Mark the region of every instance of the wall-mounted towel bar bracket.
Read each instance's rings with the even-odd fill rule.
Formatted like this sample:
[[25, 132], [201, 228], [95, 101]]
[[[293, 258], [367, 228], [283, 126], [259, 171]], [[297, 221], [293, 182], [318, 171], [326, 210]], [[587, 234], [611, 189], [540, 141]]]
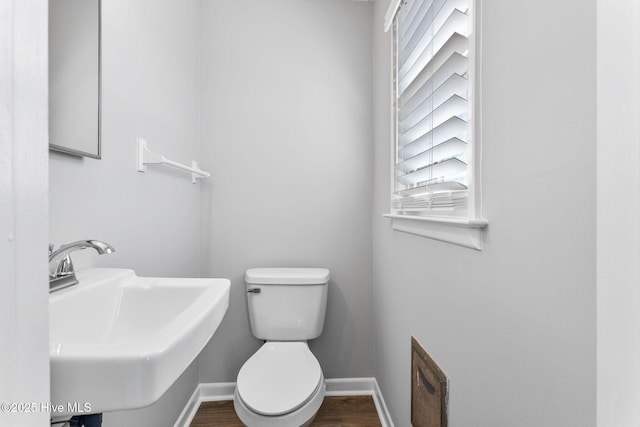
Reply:
[[140, 172], [146, 172], [148, 164], [156, 164], [169, 166], [174, 168], [191, 174], [192, 178], [192, 183], [196, 184], [198, 179], [210, 178], [210, 173], [202, 170], [198, 166], [196, 161], [192, 161], [191, 167], [168, 159], [164, 156], [153, 152], [148, 148], [147, 143], [144, 139], [138, 137], [138, 147], [137, 170]]

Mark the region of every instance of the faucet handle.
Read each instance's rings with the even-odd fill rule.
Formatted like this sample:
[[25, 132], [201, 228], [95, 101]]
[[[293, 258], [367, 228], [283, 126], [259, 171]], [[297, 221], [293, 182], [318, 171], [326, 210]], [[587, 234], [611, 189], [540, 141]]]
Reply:
[[53, 252], [54, 245], [53, 244], [49, 244], [48, 247], [48, 255], [51, 255]]
[[75, 274], [75, 272], [71, 258], [68, 253], [59, 263], [55, 273], [56, 278], [65, 277], [71, 276]]

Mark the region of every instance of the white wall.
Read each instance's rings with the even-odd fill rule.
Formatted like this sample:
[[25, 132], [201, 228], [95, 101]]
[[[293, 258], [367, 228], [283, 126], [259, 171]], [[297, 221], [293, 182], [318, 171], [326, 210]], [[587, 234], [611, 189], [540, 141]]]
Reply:
[[389, 36], [381, 31], [388, 0], [376, 2], [374, 20], [374, 159], [374, 265], [375, 373], [396, 425], [410, 425], [410, 336], [414, 334], [446, 372], [450, 380], [449, 426], [500, 427], [586, 427], [595, 425], [596, 384], [595, 335], [596, 328], [595, 223], [595, 118], [595, 1], [484, 1], [482, 106], [483, 116], [483, 189], [484, 213], [489, 222], [482, 253], [394, 231], [381, 215], [389, 210]]
[[373, 375], [373, 342], [371, 224], [371, 104], [371, 3], [339, 0], [238, 0], [232, 1], [204, 0], [202, 14], [202, 154], [214, 177], [203, 185], [203, 274], [232, 279], [231, 303], [224, 321], [200, 359], [201, 382], [235, 381], [239, 368], [261, 344], [250, 334], [243, 280], [244, 271], [251, 267], [290, 266], [314, 266], [330, 268], [332, 276], [324, 334], [310, 344], [328, 378], [368, 376]]
[[186, 406], [195, 389], [195, 385], [199, 384], [198, 375], [198, 360], [196, 359], [160, 399], [148, 407], [125, 411], [112, 412], [103, 414], [103, 427], [141, 427], [174, 426], [176, 420]]
[[136, 136], [144, 137], [152, 150], [185, 164], [198, 157], [199, 150], [198, 131], [198, 2], [173, 0], [138, 0], [134, 2], [118, 0], [103, 2], [102, 67], [102, 159], [78, 158], [52, 152], [50, 162], [50, 240], [57, 245], [84, 238], [97, 238], [112, 244], [116, 249], [115, 254], [99, 257], [94, 253], [74, 253], [73, 258], [79, 260], [78, 268], [87, 265], [133, 267], [141, 275], [198, 276], [199, 263], [199, 186], [191, 184], [190, 176], [166, 168], [150, 166], [145, 174], [136, 171]]
[[640, 4], [633, 0], [611, 2], [598, 0], [598, 49], [597, 64], [598, 80], [597, 87], [598, 105], [597, 222], [598, 320], [598, 426], [630, 427], [640, 425], [640, 321], [640, 269], [640, 38]]
[[[145, 175], [136, 171], [136, 136], [147, 138], [151, 149], [179, 162], [188, 163], [199, 156], [198, 107], [198, 26], [199, 2], [178, 0], [111, 0], [103, 2], [102, 65], [102, 160], [82, 159], [51, 153], [50, 160], [50, 241], [56, 245], [84, 238], [98, 238], [110, 243], [117, 249], [113, 255], [99, 256], [91, 250], [73, 253], [77, 268], [91, 265], [135, 268], [139, 275], [199, 277], [199, 251], [200, 186], [191, 184], [189, 175], [151, 166]], [[183, 410], [172, 405], [155, 405], [147, 409], [147, 418], [138, 412], [133, 419], [148, 419], [147, 424], [132, 421], [132, 425], [161, 426], [149, 420], [160, 419], [169, 427]], [[191, 387], [180, 386], [182, 398], [188, 398], [197, 383], [196, 368], [185, 376]], [[203, 161], [200, 166], [205, 169], [209, 166]], [[109, 418], [105, 418], [105, 427], [109, 426]]]
[[[49, 402], [48, 316], [47, 261], [46, 255], [47, 217], [47, 60], [46, 44], [47, 34], [47, 2], [43, 0], [0, 0], [0, 73], [0, 183], [0, 264], [3, 268], [0, 283], [0, 403]], [[49, 414], [45, 412], [7, 412], [3, 409], [0, 413], [0, 425], [20, 427], [43, 426], [49, 424]]]

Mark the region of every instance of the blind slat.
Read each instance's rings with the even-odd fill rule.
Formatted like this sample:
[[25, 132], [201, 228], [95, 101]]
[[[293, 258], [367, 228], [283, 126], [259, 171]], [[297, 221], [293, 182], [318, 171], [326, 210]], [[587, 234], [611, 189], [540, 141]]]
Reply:
[[392, 206], [395, 209], [400, 209], [404, 211], [421, 213], [427, 209], [436, 211], [441, 210], [453, 211], [466, 205], [467, 195], [466, 186], [465, 190], [451, 191], [436, 191], [414, 196], [404, 196], [393, 201]]
[[[436, 5], [434, 5], [434, 1], [410, 1], [400, 10], [400, 14], [398, 15], [398, 19], [401, 29], [399, 33], [399, 39], [407, 39], [411, 38], [411, 34], [414, 33], [422, 21], [425, 15], [431, 8], [435, 7], [440, 8], [441, 4], [444, 0], [435, 0]], [[407, 43], [401, 43], [401, 45], [404, 49]]]
[[[423, 34], [429, 30], [432, 36], [443, 24], [448, 16], [456, 9], [464, 11], [468, 8], [468, 0], [434, 0], [434, 3], [417, 1], [413, 2], [412, 6], [417, 3], [419, 7], [409, 12], [406, 17], [400, 16], [399, 24], [400, 28], [399, 36], [399, 49], [402, 51], [406, 50], [410, 40], [414, 39], [414, 34]], [[411, 22], [407, 22], [407, 18], [411, 18]]]
[[457, 9], [452, 9], [448, 14], [444, 23], [438, 28], [429, 29], [422, 35], [416, 34], [407, 47], [400, 51], [399, 62], [400, 75], [404, 76], [410, 68], [420, 61], [419, 66], [423, 66], [425, 62], [429, 58], [428, 54], [434, 55], [454, 33], [462, 34], [466, 37], [468, 33], [468, 17], [465, 12]]
[[399, 48], [402, 52], [409, 50], [414, 49], [416, 41], [420, 39], [430, 28], [430, 24], [433, 20], [434, 15], [441, 9], [446, 0], [435, 0], [434, 2], [420, 1], [413, 2], [412, 6], [419, 5], [400, 16], [400, 24], [403, 30], [399, 35]]
[[[439, 163], [433, 164], [424, 168], [398, 177], [399, 181], [404, 184], [409, 184], [418, 185], [423, 182], [425, 186], [429, 181], [438, 180], [445, 181], [445, 178], [450, 178], [465, 172], [467, 164], [456, 157]], [[450, 181], [453, 179], [448, 179], [446, 180]]]
[[406, 197], [413, 196], [411, 197], [423, 196], [433, 192], [442, 193], [453, 192], [460, 193], [467, 189], [466, 186], [457, 182], [447, 182], [445, 183], [433, 183], [429, 186], [412, 188], [400, 191], [393, 193], [394, 196], [399, 197]]
[[462, 117], [466, 113], [467, 107], [467, 100], [456, 95], [453, 95], [446, 101], [435, 109], [431, 110], [430, 114], [424, 117], [412, 127], [405, 129], [402, 128], [402, 124], [400, 124], [400, 134], [399, 141], [401, 146], [405, 146], [418, 139], [443, 123], [452, 117]]
[[466, 142], [463, 141], [457, 138], [453, 138], [444, 142], [418, 154], [415, 156], [401, 162], [397, 166], [398, 170], [407, 173], [418, 169], [426, 165], [439, 162], [443, 160], [457, 156], [466, 151]]
[[420, 138], [409, 144], [403, 147], [399, 147], [399, 159], [406, 159], [414, 156], [432, 147], [452, 138], [457, 138], [466, 142], [467, 122], [457, 117], [452, 117]]
[[[457, 52], [455, 52], [446, 59], [441, 67], [435, 72], [430, 74], [425, 70], [421, 72], [407, 89], [400, 95], [399, 103], [401, 111], [407, 108], [413, 110], [415, 107], [411, 103], [416, 102], [415, 106], [422, 101], [413, 101], [415, 97], [419, 99], [422, 97], [429, 96], [431, 88], [436, 88], [442, 85], [452, 74], [467, 75], [468, 59]], [[422, 92], [426, 92], [423, 96]]]
[[400, 147], [404, 147], [421, 138], [425, 135], [430, 134], [433, 130], [438, 128], [453, 117], [457, 117], [464, 122], [466, 128], [466, 121], [464, 120], [467, 108], [467, 100], [454, 95], [443, 104], [421, 120], [414, 126], [400, 133], [398, 140]]
[[[453, 74], [439, 87], [431, 93], [427, 90], [410, 100], [410, 102], [404, 105], [399, 115], [400, 127], [401, 132], [413, 126], [419, 121], [421, 117], [428, 115], [430, 110], [437, 109], [442, 105], [450, 98], [455, 95], [466, 100], [467, 98], [467, 82], [465, 78], [457, 74]], [[430, 94], [427, 98], [422, 99], [426, 94]], [[413, 106], [419, 102], [415, 107]]]
[[439, 51], [432, 56], [426, 59], [430, 59], [420, 66], [419, 65], [424, 61], [418, 60], [414, 66], [409, 70], [405, 76], [399, 76], [399, 92], [401, 96], [404, 91], [408, 89], [417, 78], [424, 71], [426, 79], [430, 77], [441, 67], [442, 67], [449, 57], [455, 53], [465, 56], [468, 49], [468, 38], [458, 33], [454, 33], [447, 41]]

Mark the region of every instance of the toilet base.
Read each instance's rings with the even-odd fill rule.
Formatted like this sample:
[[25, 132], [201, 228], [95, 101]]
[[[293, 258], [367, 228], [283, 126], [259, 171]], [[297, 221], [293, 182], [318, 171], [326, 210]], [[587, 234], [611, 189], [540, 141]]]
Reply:
[[326, 389], [326, 384], [322, 376], [320, 385], [311, 398], [306, 404], [291, 413], [275, 416], [267, 416], [255, 413], [246, 406], [238, 394], [237, 389], [234, 393], [234, 408], [241, 421], [248, 427], [301, 427], [310, 425], [323, 402]]

